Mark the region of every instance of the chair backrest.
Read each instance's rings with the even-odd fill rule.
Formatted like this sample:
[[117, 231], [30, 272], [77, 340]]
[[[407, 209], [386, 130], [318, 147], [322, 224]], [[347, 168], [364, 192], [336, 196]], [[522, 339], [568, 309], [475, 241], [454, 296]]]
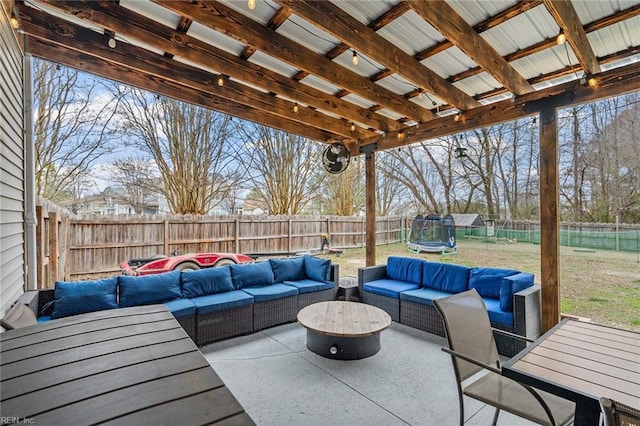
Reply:
[[600, 397], [600, 404], [604, 426], [640, 426], [640, 410], [628, 406], [605, 397]]
[[1, 321], [0, 319], [0, 324], [5, 330], [10, 330], [27, 326], [37, 324], [37, 319], [35, 313], [27, 306], [21, 303], [17, 302], [9, 311]]
[[[434, 304], [442, 316], [450, 349], [460, 353], [470, 358], [485, 364], [496, 366], [499, 360], [495, 342], [488, 315], [484, 303], [474, 288], [442, 299], [434, 300]], [[461, 382], [483, 368], [458, 358], [454, 357], [453, 362], [458, 381]]]

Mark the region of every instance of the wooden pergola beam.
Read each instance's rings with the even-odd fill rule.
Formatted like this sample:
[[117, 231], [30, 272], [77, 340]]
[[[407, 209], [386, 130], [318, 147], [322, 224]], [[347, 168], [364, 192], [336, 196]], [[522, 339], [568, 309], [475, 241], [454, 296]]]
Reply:
[[73, 50], [64, 46], [35, 38], [29, 38], [29, 52], [35, 56], [55, 62], [106, 78], [173, 98], [208, 108], [261, 124], [306, 137], [313, 140], [324, 141], [336, 138], [334, 134], [284, 119], [249, 106], [231, 102], [214, 94], [185, 86], [170, 80], [144, 74], [132, 68], [84, 53]]
[[411, 56], [348, 14], [338, 7], [327, 1], [303, 0], [275, 0], [280, 4], [293, 10], [295, 14], [304, 18], [349, 45], [353, 48], [385, 66], [392, 72], [402, 76], [413, 83], [416, 87], [435, 94], [440, 98], [463, 109], [467, 109], [480, 106], [480, 103], [459, 89], [453, 86], [444, 79]]
[[534, 91], [533, 87], [485, 40], [450, 6], [444, 1], [427, 2], [415, 0], [406, 0], [413, 10], [435, 28], [487, 72], [511, 92], [517, 95], [522, 95]]
[[[108, 29], [128, 39], [139, 41], [176, 56], [182, 57], [202, 66], [216, 69], [225, 75], [272, 93], [278, 94], [290, 99], [296, 99], [301, 103], [366, 125], [376, 130], [387, 131], [402, 128], [402, 124], [326, 93], [294, 81], [292, 79], [257, 65], [182, 33], [120, 6], [114, 2], [68, 2], [44, 1], [48, 5], [94, 24]], [[33, 8], [20, 8], [20, 13], [27, 16], [33, 12]]]
[[570, 0], [544, 0], [545, 6], [565, 35], [568, 43], [569, 43], [581, 66], [586, 73], [590, 75], [600, 73], [601, 69], [596, 56], [587, 37], [586, 33]]
[[272, 115], [325, 131], [348, 138], [368, 133], [362, 129], [351, 131], [349, 123], [317, 112], [309, 108], [299, 107], [297, 113], [293, 112], [294, 103], [251, 89], [236, 82], [226, 80], [221, 88], [217, 83], [217, 76], [195, 67], [174, 61], [164, 56], [159, 56], [144, 49], [123, 43], [116, 49], [109, 48], [105, 42], [105, 36], [54, 17], [49, 17], [42, 12], [36, 11], [24, 22], [23, 31], [28, 35], [68, 47], [86, 55], [98, 56], [115, 63], [126, 66], [135, 71], [154, 78], [164, 78], [185, 86], [199, 90], [236, 103], [268, 111]]
[[299, 44], [292, 40], [259, 24], [251, 19], [217, 2], [205, 2], [197, 0], [188, 3], [169, 0], [153, 0], [157, 3], [172, 11], [187, 17], [203, 25], [227, 35], [243, 43], [254, 47], [297, 68], [305, 70], [334, 84], [347, 89], [373, 102], [383, 105], [389, 109], [420, 122], [427, 121], [433, 117], [433, 113], [395, 93], [380, 86]]
[[636, 91], [640, 86], [640, 68], [635, 63], [624, 67], [616, 68], [596, 75], [596, 87], [583, 86], [579, 81], [573, 81], [563, 84], [554, 86], [511, 99], [491, 104], [465, 112], [457, 122], [452, 115], [427, 122], [401, 130], [403, 137], [397, 138], [400, 131], [390, 132], [384, 135], [368, 139], [359, 140], [353, 147], [359, 149], [370, 144], [376, 144], [376, 150], [386, 150], [425, 140], [517, 119], [540, 111], [525, 111], [524, 107], [532, 102], [566, 92], [573, 96], [567, 98], [557, 107], [564, 107], [575, 104], [593, 102], [602, 99]]

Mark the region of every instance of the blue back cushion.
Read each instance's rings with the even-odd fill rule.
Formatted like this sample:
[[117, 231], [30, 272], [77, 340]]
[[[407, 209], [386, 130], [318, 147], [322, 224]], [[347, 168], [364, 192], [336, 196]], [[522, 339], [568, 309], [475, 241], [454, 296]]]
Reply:
[[263, 262], [253, 263], [233, 265], [230, 266], [232, 281], [235, 289], [240, 289], [244, 287], [272, 285], [274, 282], [274, 275], [269, 261]]
[[120, 298], [120, 307], [126, 307], [160, 303], [182, 297], [180, 286], [181, 271], [172, 271], [167, 273], [138, 276], [119, 276]]
[[468, 290], [469, 273], [471, 268], [462, 265], [450, 264], [435, 262], [424, 262], [423, 269], [423, 274], [422, 285], [425, 287], [452, 293], [457, 293]]
[[424, 261], [420, 259], [394, 256], [390, 256], [387, 260], [387, 266], [386, 268], [387, 278], [401, 281], [405, 281], [417, 284], [420, 284], [422, 280], [422, 276], [423, 272], [422, 265]]
[[304, 266], [304, 257], [296, 257], [298, 258], [286, 259], [269, 259], [274, 276], [274, 281], [277, 283], [281, 283], [285, 281], [298, 281], [306, 278]]
[[331, 265], [331, 261], [327, 259], [323, 259], [319, 258], [309, 255], [304, 255], [304, 265], [305, 273], [306, 277], [312, 280], [324, 282], [330, 281]]
[[513, 294], [532, 286], [534, 283], [534, 274], [522, 272], [520, 273], [503, 278], [501, 282], [500, 293], [500, 308], [504, 311], [509, 312], [513, 312]]
[[230, 266], [226, 265], [221, 267], [213, 267], [194, 271], [182, 272], [181, 276], [182, 288], [182, 296], [186, 298], [190, 298], [230, 291], [235, 290], [231, 278]]
[[487, 297], [496, 299], [500, 299], [500, 289], [502, 281], [502, 278], [519, 273], [519, 271], [506, 269], [494, 268], [481, 268], [477, 267], [471, 269], [469, 280], [469, 289], [475, 288], [479, 295], [483, 297]]
[[90, 281], [66, 282], [56, 282], [54, 291], [55, 299], [54, 310], [51, 316], [52, 319], [107, 309], [113, 309], [118, 307], [116, 296], [116, 292], [118, 281], [118, 277], [112, 277]]

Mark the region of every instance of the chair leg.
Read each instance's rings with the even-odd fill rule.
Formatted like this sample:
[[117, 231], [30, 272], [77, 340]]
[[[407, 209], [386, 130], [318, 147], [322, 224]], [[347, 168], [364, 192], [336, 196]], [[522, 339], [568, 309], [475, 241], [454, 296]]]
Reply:
[[458, 396], [459, 394], [460, 420], [460, 426], [464, 426], [464, 420], [465, 422], [464, 413], [464, 406], [463, 395], [461, 391], [461, 389], [459, 389]]
[[493, 419], [492, 425], [495, 426], [497, 425], [498, 417], [499, 417], [500, 409], [496, 407]]

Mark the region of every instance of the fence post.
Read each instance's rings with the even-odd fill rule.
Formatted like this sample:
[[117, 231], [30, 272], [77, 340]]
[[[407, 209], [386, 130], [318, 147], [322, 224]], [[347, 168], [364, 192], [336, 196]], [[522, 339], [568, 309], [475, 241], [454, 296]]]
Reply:
[[235, 219], [234, 246], [234, 252], [237, 253], [241, 253], [239, 243], [239, 236], [240, 228], [239, 224], [240, 222], [238, 218]]
[[164, 255], [169, 256], [170, 244], [169, 240], [170, 238], [170, 234], [169, 236], [170, 231], [169, 220], [165, 218], [164, 223], [164, 235], [163, 248], [164, 252], [163, 253]]
[[49, 220], [49, 268], [50, 276], [53, 282], [57, 281], [58, 273], [58, 255], [59, 251], [58, 247], [59, 243], [59, 216], [57, 212], [48, 212]]
[[390, 222], [389, 217], [387, 214], [386, 221], [386, 244], [389, 245], [390, 237]]
[[366, 231], [365, 217], [362, 217], [361, 224], [362, 233], [361, 238], [361, 247], [365, 247]]
[[292, 252], [292, 221], [291, 216], [289, 216], [288, 221], [288, 239], [287, 252], [290, 253]]
[[619, 227], [620, 223], [619, 219], [619, 215], [616, 215], [615, 232], [616, 247], [616, 251], [619, 251]]

